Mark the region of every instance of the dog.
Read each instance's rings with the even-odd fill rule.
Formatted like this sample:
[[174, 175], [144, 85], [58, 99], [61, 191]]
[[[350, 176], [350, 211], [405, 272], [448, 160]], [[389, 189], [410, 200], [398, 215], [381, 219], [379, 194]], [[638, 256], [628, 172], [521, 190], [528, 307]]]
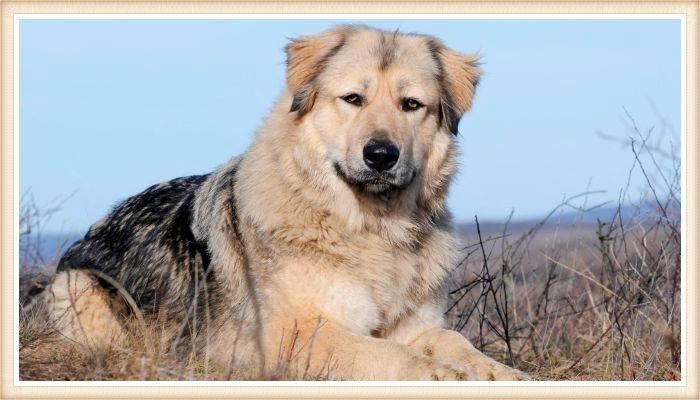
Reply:
[[356, 380], [525, 380], [529, 376], [481, 354], [460, 333], [445, 329], [446, 279], [456, 260], [456, 243], [445, 201], [456, 162], [456, 135], [460, 118], [470, 109], [480, 75], [478, 58], [451, 50], [433, 36], [384, 31], [359, 25], [340, 25], [318, 34], [292, 39], [285, 48], [287, 57], [286, 86], [247, 151], [208, 174], [181, 178], [155, 185], [118, 205], [107, 217], [93, 225], [84, 237], [69, 248], [59, 262], [56, 278], [45, 292], [49, 308], [64, 336], [94, 345], [110, 343], [123, 328], [124, 314], [137, 313], [144, 320], [162, 316], [169, 324], [173, 346], [195, 347], [223, 365], [232, 362], [270, 374], [282, 355], [300, 352], [307, 371], [329, 370], [329, 379]]

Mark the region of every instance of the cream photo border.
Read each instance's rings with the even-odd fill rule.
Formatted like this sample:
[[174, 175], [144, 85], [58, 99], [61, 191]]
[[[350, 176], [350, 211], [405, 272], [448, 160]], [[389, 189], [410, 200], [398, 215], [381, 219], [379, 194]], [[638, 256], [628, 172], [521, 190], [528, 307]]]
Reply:
[[[2, 167], [0, 178], [2, 211], [0, 215], [0, 229], [2, 269], [0, 273], [2, 321], [0, 398], [191, 398], [257, 398], [274, 397], [333, 398], [348, 397], [415, 398], [419, 397], [590, 398], [698, 398], [698, 322], [697, 315], [698, 297], [697, 253], [696, 249], [698, 220], [697, 187], [698, 115], [697, 110], [698, 20], [700, 7], [696, 1], [574, 2], [541, 1], [505, 2], [468, 2], [324, 1], [194, 2], [140, 1], [134, 2], [0, 1], [2, 50], [1, 57], [1, 107], [0, 122], [2, 127], [0, 160]], [[682, 373], [680, 382], [464, 382], [411, 383], [407, 382], [27, 382], [18, 380], [17, 337], [17, 272], [18, 185], [17, 114], [18, 84], [17, 79], [18, 53], [17, 26], [20, 18], [232, 18], [396, 18], [395, 10], [402, 10], [401, 18], [551, 18], [672, 18], [681, 20], [681, 90], [682, 210]]]

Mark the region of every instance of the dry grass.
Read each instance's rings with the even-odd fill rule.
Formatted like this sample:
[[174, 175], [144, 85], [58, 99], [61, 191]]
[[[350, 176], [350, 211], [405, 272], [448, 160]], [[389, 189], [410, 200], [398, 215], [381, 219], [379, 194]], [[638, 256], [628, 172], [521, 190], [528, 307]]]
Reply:
[[[541, 222], [516, 234], [511, 234], [509, 223], [503, 223], [501, 233], [492, 228], [492, 236], [484, 236], [476, 219], [470, 244], [463, 249], [463, 259], [454, 272], [451, 306], [448, 315], [453, 327], [469, 338], [485, 352], [542, 380], [680, 380], [680, 277], [681, 273], [680, 180], [678, 159], [670, 155], [665, 166], [658, 158], [672, 153], [660, 153], [657, 147], [647, 145], [653, 129], [643, 135], [629, 115], [633, 137], [627, 142], [635, 161], [629, 173], [640, 172], [648, 187], [648, 199], [635, 208], [622, 207], [629, 185], [621, 191], [619, 205], [613, 215], [592, 225], [556, 223], [557, 211], [579, 198], [586, 198], [592, 193], [585, 193], [566, 200]], [[597, 207], [587, 207], [578, 207], [581, 216]]]
[[586, 230], [563, 232], [555, 226], [546, 230], [552, 240], [546, 245], [532, 245], [537, 229], [523, 233], [511, 242], [507, 236], [492, 241], [477, 234], [476, 245], [466, 249], [465, 261], [456, 269], [452, 297], [453, 301], [448, 315], [453, 327], [471, 339], [475, 345], [503, 362], [527, 371], [539, 380], [678, 380], [680, 376], [680, 237], [677, 223], [660, 218], [655, 221], [603, 222]]
[[[223, 379], [223, 372], [204, 368], [203, 363], [196, 359], [181, 359], [169, 353], [165, 342], [159, 340], [158, 327], [154, 325], [148, 332], [149, 340], [145, 340], [143, 330], [134, 326], [128, 326], [125, 338], [106, 348], [93, 348], [61, 338], [40, 308], [26, 311], [20, 322], [20, 379], [27, 380], [210, 380]], [[243, 379], [251, 377], [231, 375], [231, 379]], [[149, 347], [145, 343], [156, 343], [156, 347]]]
[[[643, 136], [631, 119], [633, 140], [628, 141], [634, 163], [629, 172], [640, 171], [647, 180], [650, 203], [641, 203], [637, 209], [619, 206], [612, 216], [595, 224], [557, 222], [558, 211], [588, 197], [587, 193], [567, 199], [544, 220], [524, 229], [506, 221], [496, 229], [475, 221], [465, 238], [462, 261], [455, 267], [451, 284], [451, 303], [447, 315], [449, 323], [485, 352], [542, 380], [678, 380], [680, 376], [680, 180], [677, 158], [670, 156], [672, 168], [662, 168], [658, 158], [669, 156], [648, 143], [651, 131]], [[20, 309], [20, 380], [207, 380], [290, 379], [299, 375], [309, 380], [329, 378], [331, 363], [325, 373], [298, 373], [305, 363], [291, 352], [280, 356], [276, 373], [263, 377], [238, 369], [234, 359], [230, 366], [213, 366], [195, 352], [175, 356], [166, 342], [163, 326], [154, 321], [144, 330], [136, 323], [128, 324], [126, 337], [104, 350], [93, 349], [61, 339], [40, 306]], [[30, 234], [25, 233], [21, 298], [46, 282], [56, 260], [42, 260]], [[22, 232], [37, 232], [45, 218], [32, 203], [23, 208]], [[585, 202], [578, 207], [581, 216], [594, 209]], [[626, 188], [620, 192], [620, 204], [628, 198]]]
[[19, 371], [21, 380], [39, 380], [105, 381], [112, 380], [163, 381], [172, 380], [184, 381], [191, 380], [215, 381], [220, 380], [328, 380], [334, 367], [331, 359], [320, 371], [309, 371], [308, 347], [300, 343], [283, 352], [275, 362], [275, 368], [263, 375], [255, 371], [239, 367], [233, 358], [228, 366], [208, 363], [207, 357], [194, 351], [172, 351], [171, 335], [165, 324], [158, 321], [150, 321], [145, 330], [136, 320], [127, 321], [124, 334], [115, 338], [108, 347], [92, 347], [66, 339], [56, 330], [53, 322], [49, 320], [41, 304], [37, 303], [21, 310], [20, 325]]

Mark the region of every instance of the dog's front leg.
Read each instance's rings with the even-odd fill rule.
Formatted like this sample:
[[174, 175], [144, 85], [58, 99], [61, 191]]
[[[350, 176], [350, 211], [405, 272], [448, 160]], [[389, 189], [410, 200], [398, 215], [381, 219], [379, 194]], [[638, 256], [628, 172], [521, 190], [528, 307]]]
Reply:
[[464, 365], [477, 376], [479, 380], [531, 380], [527, 374], [500, 363], [478, 351], [465, 337], [456, 331], [439, 328], [433, 328], [425, 331], [409, 343], [410, 347], [423, 354]]
[[471, 380], [475, 378], [467, 369], [461, 366], [415, 353], [408, 346], [387, 340], [356, 334], [339, 324], [327, 319], [292, 319], [288, 317], [265, 328], [268, 332], [266, 343], [266, 370], [273, 375], [279, 375], [280, 368], [285, 369], [298, 379], [314, 379], [320, 378], [339, 380]]

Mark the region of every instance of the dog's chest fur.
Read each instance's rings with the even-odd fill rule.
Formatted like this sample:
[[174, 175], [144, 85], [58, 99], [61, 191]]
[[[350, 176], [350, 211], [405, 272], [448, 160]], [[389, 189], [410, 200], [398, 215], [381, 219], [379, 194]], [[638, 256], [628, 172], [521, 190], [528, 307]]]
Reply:
[[323, 222], [327, 216], [321, 216], [302, 226], [281, 225], [264, 238], [260, 237], [257, 243], [266, 243], [268, 261], [264, 275], [275, 277], [272, 292], [279, 299], [289, 291], [289, 297], [297, 301], [301, 297], [311, 307], [358, 333], [365, 334], [381, 331], [414, 312], [423, 304], [436, 301], [441, 294], [441, 288], [452, 261], [452, 235], [447, 231], [431, 226], [421, 234], [419, 239], [399, 247], [386, 232], [359, 232], [352, 234], [340, 232]]

